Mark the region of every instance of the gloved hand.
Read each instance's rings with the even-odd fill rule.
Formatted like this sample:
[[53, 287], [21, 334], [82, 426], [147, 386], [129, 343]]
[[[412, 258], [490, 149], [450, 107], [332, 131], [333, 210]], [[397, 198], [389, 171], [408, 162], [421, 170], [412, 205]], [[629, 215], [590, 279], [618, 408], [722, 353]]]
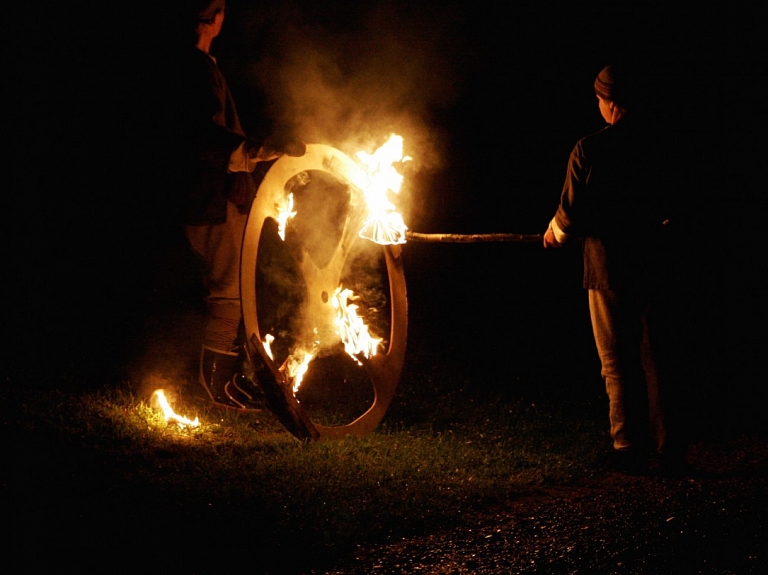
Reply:
[[303, 141], [291, 134], [278, 133], [280, 134], [274, 134], [267, 138], [262, 145], [263, 150], [268, 153], [283, 155], [283, 154], [294, 157], [298, 157], [303, 156], [306, 152], [306, 145]]
[[268, 137], [264, 142], [260, 143], [253, 140], [247, 140], [245, 146], [246, 151], [249, 157], [255, 161], [270, 161], [278, 158], [283, 155], [287, 155], [295, 157], [299, 157], [304, 155], [306, 151], [306, 144], [301, 140], [293, 136], [288, 136], [279, 134]]

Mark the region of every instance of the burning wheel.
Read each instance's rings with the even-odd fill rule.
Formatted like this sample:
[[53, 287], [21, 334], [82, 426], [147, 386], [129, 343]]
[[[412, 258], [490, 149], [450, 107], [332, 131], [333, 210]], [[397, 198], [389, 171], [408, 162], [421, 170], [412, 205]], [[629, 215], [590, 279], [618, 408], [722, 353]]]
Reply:
[[[380, 246], [359, 238], [367, 210], [363, 193], [355, 183], [361, 181], [361, 168], [345, 154], [330, 146], [314, 144], [308, 146], [303, 157], [284, 156], [277, 160], [266, 174], [252, 205], [244, 236], [241, 263], [241, 295], [248, 356], [272, 410], [288, 430], [297, 438], [318, 440], [364, 434], [372, 430], [383, 418], [395, 393], [404, 360], [407, 331], [407, 300], [400, 245]], [[323, 341], [334, 341], [337, 351], [342, 345], [334, 324], [343, 274], [351, 269], [348, 261], [372, 249], [383, 259], [388, 277], [388, 297], [384, 296], [389, 308], [389, 335], [385, 353], [348, 352], [355, 363], [361, 364], [373, 388], [373, 401], [366, 411], [349, 423], [340, 425], [323, 425], [313, 421], [297, 399], [294, 387], [297, 376], [291, 369], [305, 357], [304, 368]], [[286, 218], [296, 215], [291, 227], [286, 229]], [[292, 211], [294, 195], [298, 196], [296, 213]], [[274, 335], [275, 350], [269, 345]]]

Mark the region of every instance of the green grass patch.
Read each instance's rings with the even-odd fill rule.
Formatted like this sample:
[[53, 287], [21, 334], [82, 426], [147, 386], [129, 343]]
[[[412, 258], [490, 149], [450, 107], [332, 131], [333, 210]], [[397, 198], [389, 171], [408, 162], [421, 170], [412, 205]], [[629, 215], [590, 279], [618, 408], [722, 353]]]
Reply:
[[[151, 512], [152, 504], [185, 517], [186, 521], [233, 524], [270, 542], [298, 541], [317, 557], [333, 557], [350, 551], [355, 545], [416, 535], [444, 525], [460, 523], [464, 518], [550, 485], [562, 485], [595, 472], [607, 444], [604, 414], [564, 404], [542, 402], [516, 390], [516, 382], [502, 382], [479, 389], [461, 378], [451, 366], [433, 363], [427, 368], [410, 368], [383, 423], [366, 437], [316, 443], [297, 441], [265, 406], [261, 412], [241, 413], [213, 407], [195, 381], [170, 384], [162, 380], [137, 385], [127, 382], [81, 393], [5, 389], [2, 393], [2, 425], [17, 432], [33, 434], [64, 461], [72, 458], [93, 463], [90, 467], [102, 470], [108, 487], [95, 488], [136, 498]], [[149, 397], [154, 387], [164, 387], [176, 413], [201, 422], [197, 428], [184, 428], [165, 419]], [[56, 467], [44, 481], [52, 485], [63, 480], [66, 497], [83, 479], [76, 463], [65, 473]]]

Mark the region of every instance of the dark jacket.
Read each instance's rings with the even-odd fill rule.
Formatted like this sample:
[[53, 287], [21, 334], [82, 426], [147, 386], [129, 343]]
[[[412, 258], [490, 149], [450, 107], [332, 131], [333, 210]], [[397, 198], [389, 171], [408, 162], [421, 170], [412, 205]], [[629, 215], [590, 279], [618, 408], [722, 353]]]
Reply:
[[669, 231], [674, 209], [674, 179], [671, 174], [670, 158], [665, 150], [664, 134], [653, 129], [649, 124], [627, 115], [616, 123], [580, 140], [571, 153], [560, 204], [555, 217], [556, 223], [565, 234], [583, 239], [584, 275], [583, 284], [586, 289], [619, 289], [655, 287], [667, 272], [670, 236]]
[[245, 138], [230, 90], [222, 73], [213, 58], [196, 48], [192, 48], [181, 56], [172, 72], [176, 80], [176, 105], [174, 125], [178, 131], [179, 175], [185, 207], [183, 219], [185, 224], [210, 224], [221, 223], [226, 220], [226, 204], [228, 199], [241, 206], [248, 206], [256, 193], [256, 185], [251, 174], [247, 172], [228, 173], [227, 169], [232, 151], [243, 142]]

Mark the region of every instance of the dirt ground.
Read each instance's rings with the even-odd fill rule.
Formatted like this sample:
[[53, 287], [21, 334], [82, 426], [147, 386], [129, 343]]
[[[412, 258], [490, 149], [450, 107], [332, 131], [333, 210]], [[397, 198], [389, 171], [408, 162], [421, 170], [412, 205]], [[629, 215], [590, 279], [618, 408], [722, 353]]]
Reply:
[[558, 574], [757, 574], [768, 573], [768, 442], [765, 437], [742, 436], [692, 445], [687, 458], [691, 468], [680, 477], [634, 476], [612, 473], [597, 475], [573, 485], [548, 487], [523, 498], [511, 499], [502, 507], [460, 520], [440, 531], [422, 537], [392, 541], [383, 546], [359, 548], [355, 555], [332, 570], [316, 571], [327, 575], [400, 574], [457, 575], [491, 575], [537, 573]]

